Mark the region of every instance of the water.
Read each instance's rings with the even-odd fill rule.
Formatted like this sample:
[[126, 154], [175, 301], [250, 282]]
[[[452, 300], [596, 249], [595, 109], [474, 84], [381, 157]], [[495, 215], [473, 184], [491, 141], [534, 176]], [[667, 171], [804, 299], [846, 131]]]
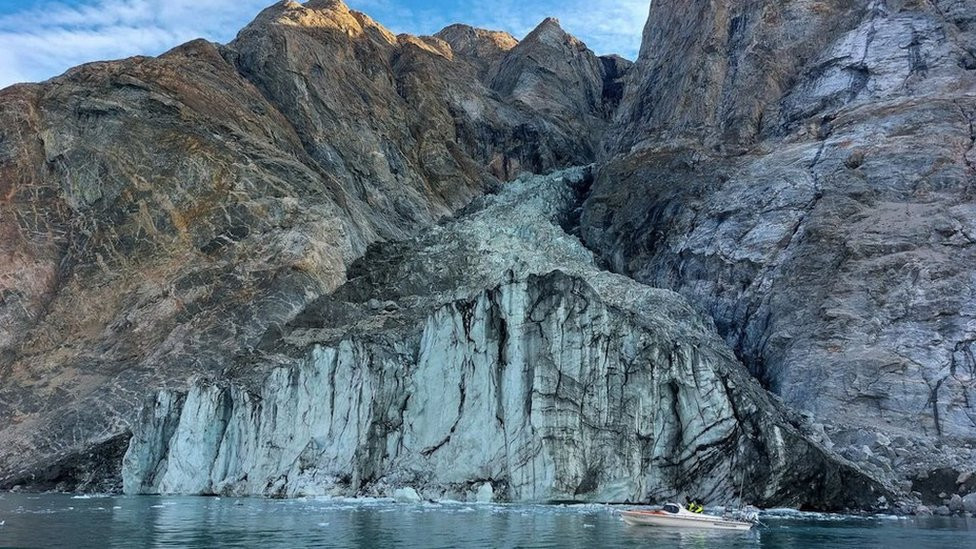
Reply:
[[860, 518], [810, 514], [763, 515], [766, 527], [746, 533], [671, 530], [627, 526], [618, 519], [614, 508], [593, 505], [577, 506], [476, 505], [460, 504], [398, 504], [387, 501], [309, 500], [273, 500], [221, 498], [94, 497], [48, 495], [0, 494], [0, 547], [253, 547], [268, 548], [305, 546], [355, 548], [393, 547], [402, 548], [475, 547], [589, 548], [593, 547], [764, 548], [876, 548], [881, 549], [976, 548], [976, 519], [944, 518]]

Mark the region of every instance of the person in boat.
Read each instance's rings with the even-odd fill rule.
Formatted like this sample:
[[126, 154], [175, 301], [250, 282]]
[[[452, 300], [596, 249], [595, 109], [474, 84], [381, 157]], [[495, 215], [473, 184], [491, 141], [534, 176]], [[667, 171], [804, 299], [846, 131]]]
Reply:
[[697, 499], [693, 499], [689, 497], [686, 497], [686, 509], [691, 512], [700, 514], [704, 512], [704, 507]]

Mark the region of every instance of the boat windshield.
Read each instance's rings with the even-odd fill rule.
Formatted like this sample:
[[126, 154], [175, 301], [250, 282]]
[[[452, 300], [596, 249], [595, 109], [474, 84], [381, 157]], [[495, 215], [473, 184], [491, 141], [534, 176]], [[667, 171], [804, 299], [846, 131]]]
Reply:
[[679, 507], [675, 504], [666, 504], [663, 508], [664, 511], [669, 513], [673, 513], [675, 514], [679, 513]]

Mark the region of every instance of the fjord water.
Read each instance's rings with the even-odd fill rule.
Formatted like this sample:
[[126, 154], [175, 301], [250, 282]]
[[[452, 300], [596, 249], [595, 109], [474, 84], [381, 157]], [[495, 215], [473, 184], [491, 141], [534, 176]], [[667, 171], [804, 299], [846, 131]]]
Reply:
[[457, 503], [399, 504], [387, 501], [230, 499], [226, 498], [98, 497], [56, 495], [0, 494], [0, 547], [305, 547], [367, 548], [508, 547], [565, 548], [615, 547], [848, 548], [911, 549], [929, 547], [976, 547], [976, 519], [948, 518], [847, 517], [815, 514], [765, 514], [764, 527], [746, 533], [671, 530], [627, 526], [620, 521], [614, 507], [591, 505], [568, 506], [480, 505]]

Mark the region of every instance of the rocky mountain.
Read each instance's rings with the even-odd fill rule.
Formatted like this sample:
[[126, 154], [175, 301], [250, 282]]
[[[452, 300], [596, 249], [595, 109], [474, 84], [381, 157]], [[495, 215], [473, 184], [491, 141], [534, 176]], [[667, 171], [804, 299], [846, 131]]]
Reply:
[[336, 0], [271, 5], [226, 46], [196, 40], [161, 56], [85, 65], [47, 82], [0, 90], [0, 488], [287, 496], [304, 494], [387, 495], [408, 487], [427, 497], [521, 501], [648, 501], [698, 494], [716, 503], [743, 499], [760, 505], [903, 510], [975, 492], [976, 380], [973, 268], [976, 163], [976, 5], [973, 0], [691, 2], [653, 1], [637, 63], [596, 55], [549, 18], [523, 39], [457, 24], [429, 37], [398, 36]]
[[[290, 320], [310, 302], [344, 283], [348, 266], [373, 242], [401, 239], [451, 213], [523, 169], [542, 172], [592, 162], [594, 142], [609, 118], [603, 105], [593, 105], [600, 115], [562, 113], [560, 105], [542, 111], [492, 89], [478, 78], [478, 64], [440, 39], [397, 36], [341, 3], [317, 0], [302, 4], [284, 1], [266, 9], [226, 47], [197, 40], [158, 57], [85, 65], [49, 82], [11, 87], [0, 92], [0, 372], [0, 484], [8, 486], [36, 477], [38, 470], [87, 455], [92, 444], [115, 446], [131, 425], [149, 390], [183, 386], [193, 374], [220, 374], [256, 348], [271, 329]], [[573, 61], [589, 58], [587, 67], [601, 64], [591, 52], [573, 49]], [[474, 38], [474, 43], [493, 43], [491, 34]], [[582, 132], [578, 119], [595, 124]], [[532, 69], [524, 59], [519, 66], [528, 74]]]
[[976, 438], [976, 341], [974, 260], [976, 157], [976, 3], [967, 0], [926, 2], [653, 2], [641, 54], [605, 148], [609, 158], [582, 213], [584, 241], [614, 270], [653, 286], [676, 290], [715, 320], [718, 331], [752, 373], [788, 404], [825, 422], [840, 450], [880, 472], [924, 484], [931, 470], [954, 482], [973, 467]]

